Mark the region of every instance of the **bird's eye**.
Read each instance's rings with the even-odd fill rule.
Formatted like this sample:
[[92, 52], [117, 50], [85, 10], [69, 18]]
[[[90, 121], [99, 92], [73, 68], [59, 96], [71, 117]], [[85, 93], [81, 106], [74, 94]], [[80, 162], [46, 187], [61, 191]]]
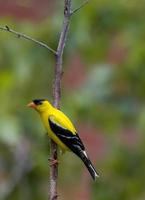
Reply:
[[44, 100], [45, 99], [36, 99], [32, 101], [36, 104], [34, 105], [42, 105], [42, 104]]

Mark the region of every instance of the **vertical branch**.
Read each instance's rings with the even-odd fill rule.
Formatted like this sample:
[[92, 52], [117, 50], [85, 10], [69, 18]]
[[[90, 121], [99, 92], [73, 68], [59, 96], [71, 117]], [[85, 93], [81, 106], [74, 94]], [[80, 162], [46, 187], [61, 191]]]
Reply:
[[[56, 55], [55, 74], [53, 88], [53, 96], [54, 100], [53, 105], [57, 108], [61, 107], [60, 106], [61, 89], [61, 85], [62, 69], [62, 63], [63, 53], [67, 37], [68, 33], [70, 20], [71, 14], [71, 0], [64, 0], [64, 17], [62, 29], [59, 40]], [[57, 183], [58, 169], [58, 165], [52, 165], [50, 168], [50, 200], [56, 200], [57, 198]], [[57, 146], [51, 139], [51, 158], [55, 160], [57, 160]]]
[[54, 106], [58, 108], [59, 108], [59, 102], [61, 94], [61, 85], [62, 69], [62, 58], [65, 45], [69, 28], [70, 19], [71, 13], [71, 0], [65, 0], [64, 11], [64, 18], [63, 25], [59, 40], [56, 55], [56, 61], [55, 70], [54, 87], [54, 94], [53, 92], [54, 98]]

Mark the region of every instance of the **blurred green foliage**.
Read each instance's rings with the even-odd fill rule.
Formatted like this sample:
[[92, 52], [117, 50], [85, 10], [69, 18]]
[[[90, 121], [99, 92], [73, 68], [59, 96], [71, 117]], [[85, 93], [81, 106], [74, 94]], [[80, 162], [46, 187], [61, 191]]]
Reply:
[[[87, 123], [96, 130], [96, 133], [88, 133], [96, 136], [102, 134], [105, 139], [105, 143], [100, 144], [105, 153], [101, 154], [97, 157], [97, 143], [95, 155], [96, 167], [100, 173], [100, 177], [95, 184], [87, 180], [87, 184], [89, 196], [82, 198], [85, 200], [138, 200], [145, 199], [144, 187], [145, 183], [144, 171], [145, 167], [145, 150], [144, 146], [145, 138], [144, 134], [145, 128], [145, 49], [144, 45], [145, 33], [145, 1], [128, 0], [124, 1], [120, 0], [93, 0], [72, 17], [71, 25], [64, 57], [64, 74], [62, 88], [62, 98], [61, 102], [62, 108], [72, 119], [78, 126], [80, 124], [85, 127]], [[37, 115], [32, 111], [27, 109], [26, 105], [31, 99], [40, 98], [47, 98], [52, 100], [52, 91], [54, 60], [54, 56], [46, 50], [30, 42], [19, 39], [8, 33], [4, 32], [0, 32], [0, 108], [0, 199], [5, 200], [33, 199], [38, 200], [47, 198], [49, 172], [47, 159], [49, 155], [48, 139]], [[12, 17], [5, 17], [0, 19], [0, 25], [8, 25], [14, 29], [32, 36], [47, 43], [52, 47], [56, 48], [62, 22], [63, 2], [57, 3], [53, 13], [38, 23], [34, 23], [27, 20], [21, 21], [14, 20]], [[83, 187], [81, 180], [83, 181], [83, 166], [81, 162], [71, 154], [60, 156], [59, 187], [60, 199], [75, 199], [82, 200], [77, 195], [77, 190], [82, 191]], [[69, 72], [73, 71], [71, 66], [75, 68], [72, 61], [78, 59], [81, 61], [85, 76], [81, 72], [81, 68], [80, 64], [76, 62], [76, 74], [72, 74], [71, 79], [67, 79]], [[80, 80], [74, 88], [68, 87], [71, 82], [75, 82], [77, 74], [80, 74]], [[75, 1], [73, 7], [77, 6], [81, 1]], [[85, 141], [86, 146], [89, 141]]]

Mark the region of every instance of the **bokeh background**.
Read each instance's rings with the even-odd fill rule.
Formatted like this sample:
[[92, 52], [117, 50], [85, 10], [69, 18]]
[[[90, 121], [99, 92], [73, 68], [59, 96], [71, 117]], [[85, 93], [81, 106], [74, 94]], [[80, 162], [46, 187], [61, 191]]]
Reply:
[[[66, 200], [145, 200], [145, 194], [145, 112], [145, 1], [127, 0], [91, 0], [89, 4], [73, 16], [64, 56], [64, 71], [62, 85], [61, 109], [73, 120], [93, 162], [100, 175], [99, 179], [94, 183], [80, 160], [70, 153], [60, 156], [58, 189], [59, 187], [59, 199]], [[33, 200], [48, 199], [49, 173], [49, 142], [38, 115], [33, 111], [27, 108], [26, 104], [35, 98], [47, 98], [52, 102], [52, 89], [54, 62], [54, 56], [45, 49], [31, 42], [20, 39], [9, 33], [0, 31], [0, 200]], [[48, 43], [51, 47], [56, 48], [62, 24], [63, 14], [63, 1], [41, 0], [0, 0], [0, 26], [7, 25], [16, 30], [29, 35], [41, 41]], [[72, 0], [74, 9], [83, 1], [77, 0]]]

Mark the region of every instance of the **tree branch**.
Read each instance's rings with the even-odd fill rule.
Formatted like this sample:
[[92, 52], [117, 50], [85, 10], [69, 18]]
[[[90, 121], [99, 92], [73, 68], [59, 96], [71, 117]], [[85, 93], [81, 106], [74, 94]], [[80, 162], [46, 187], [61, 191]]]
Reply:
[[0, 27], [0, 30], [6, 31], [11, 33], [15, 35], [19, 38], [22, 38], [33, 42], [39, 45], [40, 45], [40, 46], [45, 48], [51, 52], [56, 55], [56, 51], [44, 43], [33, 38], [25, 34], [15, 31], [14, 30], [10, 28], [6, 25], [5, 27]]
[[[56, 108], [60, 108], [60, 104], [61, 88], [62, 67], [62, 58], [64, 49], [66, 42], [67, 37], [69, 28], [71, 13], [71, 0], [64, 0], [64, 17], [62, 29], [59, 40], [57, 50], [56, 56], [55, 73], [53, 88], [53, 94], [54, 100], [53, 104]], [[57, 194], [57, 182], [58, 170], [58, 166], [56, 165], [52, 165], [50, 168], [50, 200], [56, 200], [58, 195]], [[57, 159], [57, 146], [51, 139], [51, 158], [55, 160]]]
[[59, 108], [59, 102], [61, 94], [61, 84], [62, 68], [62, 58], [64, 49], [66, 42], [68, 32], [69, 28], [71, 13], [71, 0], [65, 0], [64, 13], [64, 18], [63, 25], [59, 40], [57, 49], [56, 58], [55, 74], [54, 85], [54, 89], [53, 93], [54, 99], [54, 106], [58, 108]]

